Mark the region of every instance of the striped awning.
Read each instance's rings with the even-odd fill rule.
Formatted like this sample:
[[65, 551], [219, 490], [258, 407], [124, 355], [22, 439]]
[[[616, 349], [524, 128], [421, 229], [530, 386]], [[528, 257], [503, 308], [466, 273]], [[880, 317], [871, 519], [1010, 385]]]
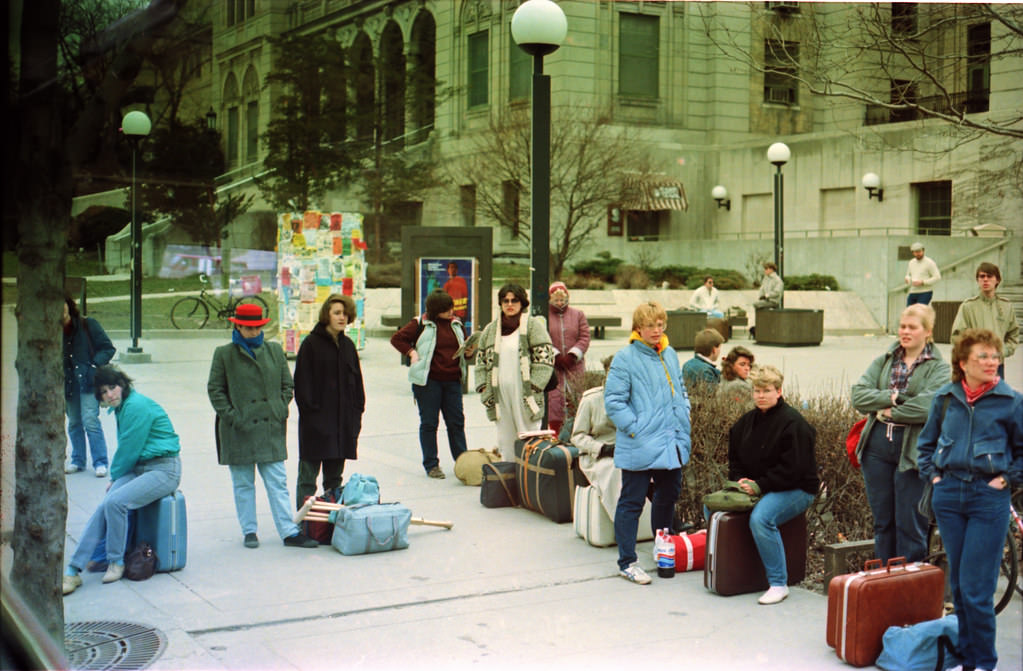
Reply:
[[688, 208], [688, 202], [682, 182], [675, 178], [662, 173], [654, 173], [641, 175], [626, 175], [624, 186], [626, 197], [622, 204], [623, 209], [634, 211], [678, 210], [685, 212]]

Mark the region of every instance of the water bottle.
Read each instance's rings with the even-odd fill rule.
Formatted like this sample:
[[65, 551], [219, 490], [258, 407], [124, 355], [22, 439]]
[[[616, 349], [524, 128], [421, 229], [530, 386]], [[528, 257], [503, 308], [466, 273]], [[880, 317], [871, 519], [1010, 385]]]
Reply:
[[662, 530], [658, 530], [655, 542], [657, 573], [660, 578], [673, 578], [675, 575], [675, 547], [674, 543], [670, 538], [670, 530], [666, 528]]

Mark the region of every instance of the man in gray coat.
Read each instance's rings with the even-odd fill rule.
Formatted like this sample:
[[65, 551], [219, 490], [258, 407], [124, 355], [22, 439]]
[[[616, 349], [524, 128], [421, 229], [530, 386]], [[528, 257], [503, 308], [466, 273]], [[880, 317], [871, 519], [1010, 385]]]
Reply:
[[264, 342], [262, 328], [269, 320], [263, 317], [261, 305], [241, 304], [230, 319], [235, 325], [231, 342], [215, 350], [208, 381], [208, 396], [217, 414], [216, 433], [219, 463], [229, 466], [233, 485], [236, 511], [244, 536], [244, 547], [255, 548], [259, 546], [255, 502], [255, 471], [257, 467], [263, 480], [277, 532], [287, 547], [318, 547], [318, 542], [304, 535], [293, 521], [286, 481], [286, 442], [288, 407], [293, 395], [293, 381], [283, 350], [278, 343]]

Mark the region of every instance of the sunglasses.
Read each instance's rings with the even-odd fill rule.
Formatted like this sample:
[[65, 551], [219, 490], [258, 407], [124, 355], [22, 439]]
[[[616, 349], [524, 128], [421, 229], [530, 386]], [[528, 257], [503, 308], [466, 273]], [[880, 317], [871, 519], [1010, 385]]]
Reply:
[[520, 299], [519, 299], [515, 297], [507, 297], [509, 298], [505, 298], [501, 301], [502, 303], [503, 304], [516, 304], [520, 303]]

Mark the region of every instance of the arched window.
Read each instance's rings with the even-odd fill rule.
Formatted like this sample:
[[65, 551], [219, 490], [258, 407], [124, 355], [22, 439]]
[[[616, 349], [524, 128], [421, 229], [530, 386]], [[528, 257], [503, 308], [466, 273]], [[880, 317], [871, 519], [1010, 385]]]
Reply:
[[465, 58], [467, 105], [469, 109], [485, 106], [489, 101], [490, 76], [489, 69], [490, 42], [489, 28], [492, 16], [492, 8], [490, 3], [483, 0], [467, 0], [463, 5], [461, 15], [462, 31], [465, 36]]
[[228, 167], [233, 168], [238, 165], [239, 155], [240, 109], [241, 99], [237, 79], [233, 73], [228, 73], [224, 86], [222, 99], [223, 111], [226, 117], [226, 136], [225, 157]]
[[435, 72], [436, 50], [436, 25], [432, 13], [422, 9], [416, 17], [412, 29], [410, 51], [410, 86], [411, 90], [410, 119], [412, 127], [418, 131], [412, 141], [416, 142], [425, 140], [433, 126], [435, 117], [436, 77]]
[[256, 162], [259, 157], [259, 96], [260, 92], [259, 79], [253, 66], [249, 66], [244, 77], [242, 91], [242, 98], [244, 105], [244, 123], [245, 147], [244, 160], [248, 163]]
[[[403, 36], [397, 23], [392, 20], [385, 27], [380, 40], [381, 90], [383, 101], [382, 138], [385, 143], [402, 137], [404, 133], [405, 95], [405, 61]], [[396, 141], [389, 148], [398, 149], [403, 146], [403, 141]]]
[[356, 38], [351, 48], [351, 60], [353, 72], [353, 84], [355, 105], [355, 135], [358, 140], [372, 142], [375, 122], [375, 97], [374, 93], [375, 73], [371, 42], [365, 33], [361, 32]]

